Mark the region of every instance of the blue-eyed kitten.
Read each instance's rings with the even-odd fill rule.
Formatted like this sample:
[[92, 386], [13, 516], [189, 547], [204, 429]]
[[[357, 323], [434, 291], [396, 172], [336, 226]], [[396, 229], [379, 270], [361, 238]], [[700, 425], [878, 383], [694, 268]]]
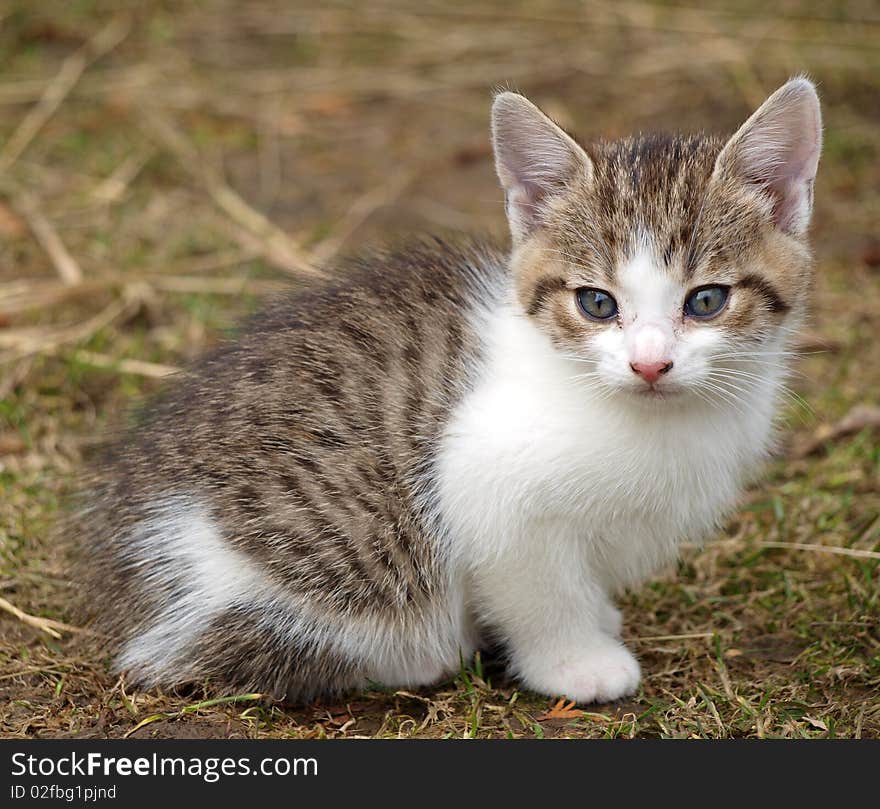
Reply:
[[804, 314], [812, 270], [806, 236], [821, 139], [820, 107], [812, 83], [799, 77], [782, 86], [728, 141], [708, 136], [648, 136], [581, 146], [521, 95], [501, 93], [493, 106], [493, 142], [513, 240], [510, 252], [474, 242], [462, 247], [427, 241], [392, 254], [374, 254], [340, 268], [333, 281], [273, 303], [234, 341], [199, 362], [150, 407], [143, 422], [107, 456], [77, 524], [90, 604], [112, 649], [114, 666], [145, 687], [209, 680], [223, 689], [250, 689], [298, 700], [336, 694], [373, 683], [410, 688], [438, 683], [489, 640], [505, 648], [511, 673], [527, 688], [584, 702], [615, 699], [638, 689], [640, 665], [620, 640], [621, 618], [611, 599], [674, 559], [681, 541], [703, 539], [715, 529], [769, 449], [791, 335]]

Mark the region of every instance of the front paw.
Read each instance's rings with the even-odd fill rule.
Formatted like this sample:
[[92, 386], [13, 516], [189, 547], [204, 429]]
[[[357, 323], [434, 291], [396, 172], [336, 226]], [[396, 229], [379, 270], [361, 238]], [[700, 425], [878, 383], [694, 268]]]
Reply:
[[520, 661], [518, 666], [520, 678], [528, 689], [551, 696], [562, 696], [580, 703], [607, 702], [635, 693], [640, 681], [640, 668], [636, 659], [624, 646], [608, 637], [580, 650], [575, 654], [564, 654], [536, 657]]

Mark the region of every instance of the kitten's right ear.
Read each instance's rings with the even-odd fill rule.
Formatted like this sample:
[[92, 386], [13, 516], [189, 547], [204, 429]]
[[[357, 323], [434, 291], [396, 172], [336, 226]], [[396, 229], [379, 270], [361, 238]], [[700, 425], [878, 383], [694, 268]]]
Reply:
[[592, 162], [584, 150], [554, 122], [523, 96], [510, 92], [501, 92], [495, 99], [492, 109], [492, 131], [496, 170], [506, 196], [507, 214], [514, 242], [519, 242], [541, 224], [545, 201], [565, 190], [574, 179], [588, 180], [592, 175]]
[[803, 235], [809, 222], [812, 206], [813, 186], [821, 150], [822, 136], [822, 122], [819, 100], [814, 86], [808, 79], [801, 77], [790, 80], [771, 95], [728, 142], [717, 158], [715, 173], [738, 179], [763, 189], [773, 201], [773, 223], [782, 231], [795, 236]]

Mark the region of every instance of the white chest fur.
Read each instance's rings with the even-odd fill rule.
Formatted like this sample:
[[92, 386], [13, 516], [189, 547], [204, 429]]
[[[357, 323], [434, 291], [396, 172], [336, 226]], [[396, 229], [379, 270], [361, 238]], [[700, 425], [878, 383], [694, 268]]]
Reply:
[[712, 407], [694, 397], [638, 401], [604, 397], [578, 377], [579, 365], [560, 356], [537, 329], [510, 308], [502, 308], [488, 317], [487, 363], [480, 383], [458, 408], [446, 432], [439, 461], [441, 506], [446, 524], [452, 526], [450, 554], [468, 567], [539, 545], [565, 565], [586, 565], [608, 592], [633, 584], [673, 558], [680, 541], [704, 539], [734, 501], [743, 479], [766, 453], [772, 424], [775, 384], [771, 378], [737, 409]]

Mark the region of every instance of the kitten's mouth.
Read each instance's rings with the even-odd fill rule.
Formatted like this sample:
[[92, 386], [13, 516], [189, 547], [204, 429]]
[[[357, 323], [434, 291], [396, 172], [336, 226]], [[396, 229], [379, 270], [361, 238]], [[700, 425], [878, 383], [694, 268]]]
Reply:
[[643, 398], [661, 400], [675, 396], [678, 392], [667, 388], [661, 389], [652, 385], [641, 387], [635, 390], [635, 393], [638, 397]]

